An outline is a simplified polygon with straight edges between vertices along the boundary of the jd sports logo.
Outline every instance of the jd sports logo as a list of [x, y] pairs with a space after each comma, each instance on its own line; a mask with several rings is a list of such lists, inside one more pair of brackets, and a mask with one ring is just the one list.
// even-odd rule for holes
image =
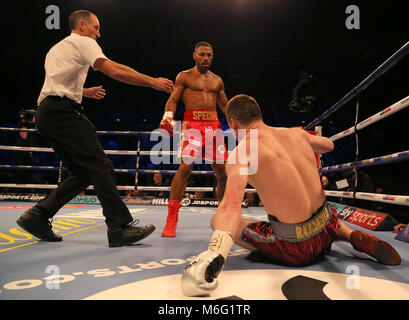
[[191, 202], [192, 201], [188, 198], [183, 198], [181, 202], [181, 206], [189, 206]]

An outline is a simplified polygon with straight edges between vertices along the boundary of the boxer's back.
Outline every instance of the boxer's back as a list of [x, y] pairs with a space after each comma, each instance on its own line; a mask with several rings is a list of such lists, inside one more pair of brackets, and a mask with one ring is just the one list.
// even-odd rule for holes
[[258, 130], [258, 171], [253, 175], [249, 176], [249, 183], [256, 189], [265, 208], [268, 213], [275, 216], [280, 221], [286, 223], [298, 223], [308, 220], [311, 216], [323, 203], [325, 199], [325, 195], [322, 189], [316, 162], [313, 150], [307, 138], [307, 133], [301, 129], [294, 128], [290, 129], [273, 128], [266, 126]]

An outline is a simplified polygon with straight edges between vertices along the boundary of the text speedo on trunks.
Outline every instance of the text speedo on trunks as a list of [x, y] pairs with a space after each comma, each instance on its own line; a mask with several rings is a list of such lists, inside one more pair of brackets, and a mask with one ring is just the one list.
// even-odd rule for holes
[[269, 215], [269, 222], [263, 221], [248, 224], [243, 230], [241, 235], [241, 239], [255, 247], [261, 253], [272, 261], [294, 266], [305, 265], [312, 263], [319, 256], [327, 254], [330, 251], [332, 242], [336, 239], [338, 226], [337, 225], [338, 218], [336, 210], [325, 202], [310, 219], [302, 223], [296, 224], [287, 224], [277, 221], [274, 217]]
[[203, 159], [207, 162], [225, 163], [228, 155], [224, 141], [224, 135], [217, 114], [217, 110], [189, 110], [184, 112], [184, 118], [181, 127], [179, 155], [177, 156], [185, 158]]

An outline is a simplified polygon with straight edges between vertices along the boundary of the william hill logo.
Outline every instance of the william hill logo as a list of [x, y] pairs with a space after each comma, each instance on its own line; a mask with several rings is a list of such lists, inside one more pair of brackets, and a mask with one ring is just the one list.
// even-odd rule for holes
[[152, 205], [168, 205], [169, 201], [169, 199], [165, 198], [155, 198], [153, 199], [152, 200]]

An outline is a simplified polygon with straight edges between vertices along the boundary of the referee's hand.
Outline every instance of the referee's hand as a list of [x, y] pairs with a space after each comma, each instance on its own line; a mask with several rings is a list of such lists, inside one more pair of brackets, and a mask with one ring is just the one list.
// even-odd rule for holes
[[84, 88], [83, 90], [83, 94], [85, 97], [94, 99], [99, 100], [103, 99], [105, 97], [106, 93], [105, 89], [102, 88], [102, 85], [98, 86], [89, 88]]
[[173, 81], [169, 80], [165, 78], [154, 78], [154, 82], [153, 83], [152, 88], [160, 91], [164, 91], [168, 93], [172, 93], [173, 89], [174, 89], [174, 85]]

